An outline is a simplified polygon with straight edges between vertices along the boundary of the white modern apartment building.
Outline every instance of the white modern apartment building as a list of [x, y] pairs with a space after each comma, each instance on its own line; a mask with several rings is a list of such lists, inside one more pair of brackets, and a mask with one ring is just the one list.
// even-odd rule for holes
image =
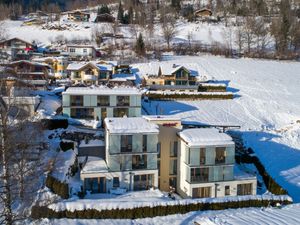
[[224, 133], [220, 133], [216, 128], [195, 128], [193, 129], [187, 129], [178, 133], [180, 139], [179, 144], [179, 170], [178, 172], [179, 176], [177, 192], [184, 197], [200, 198], [209, 197], [218, 197], [244, 195], [255, 195], [257, 183], [255, 176], [250, 175], [238, 170], [235, 166], [235, 145], [231, 137]]
[[67, 45], [67, 51], [69, 55], [69, 57], [74, 58], [87, 58], [92, 59], [96, 58], [97, 54], [97, 51], [94, 46], [90, 45]]
[[125, 116], [130, 117], [137, 117], [141, 116], [141, 93], [139, 89], [131, 87], [118, 87], [110, 88], [106, 86], [92, 86], [90, 87], [69, 87], [66, 91], [62, 93], [63, 103], [63, 114], [66, 116], [79, 119], [102, 120], [107, 117], [121, 117]]
[[93, 193], [118, 192], [145, 190], [158, 187], [158, 170], [157, 165], [158, 143], [158, 136], [159, 130], [157, 125], [147, 121], [146, 119], [140, 117], [138, 118], [105, 118], [105, 140], [106, 144], [105, 153], [105, 159], [96, 157], [88, 157], [86, 162], [81, 171], [80, 176], [84, 184], [84, 189]]

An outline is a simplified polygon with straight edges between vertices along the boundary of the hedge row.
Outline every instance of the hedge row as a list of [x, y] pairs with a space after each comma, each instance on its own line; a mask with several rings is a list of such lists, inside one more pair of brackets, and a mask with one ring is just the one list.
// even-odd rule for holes
[[[236, 160], [239, 164], [239, 162], [244, 163], [253, 163], [256, 167], [259, 173], [262, 177], [266, 187], [268, 191], [269, 191], [273, 194], [278, 195], [288, 195], [288, 192], [283, 188], [270, 176], [261, 162], [258, 157], [254, 156], [250, 156], [250, 155], [245, 154], [240, 158], [241, 157], [236, 157]], [[249, 147], [248, 152], [252, 152], [254, 151], [250, 148]]]
[[235, 96], [231, 93], [225, 94], [227, 95], [221, 94], [213, 94], [205, 95], [200, 93], [196, 95], [194, 94], [187, 94], [183, 93], [177, 94], [168, 94], [150, 93], [146, 93], [146, 96], [151, 100], [220, 100], [233, 99], [234, 97]]
[[68, 120], [66, 119], [42, 119], [41, 122], [45, 130], [46, 129], [51, 130], [55, 129], [62, 128], [66, 129], [68, 126]]
[[226, 92], [226, 86], [201, 86], [201, 84], [198, 88], [198, 92]]
[[62, 198], [64, 199], [68, 199], [69, 197], [69, 187], [67, 183], [63, 183], [57, 179], [53, 177], [50, 175], [48, 175], [46, 179], [46, 187], [47, 187], [54, 193], [58, 195]]
[[60, 147], [63, 152], [64, 152], [70, 149], [74, 149], [74, 142], [67, 142], [61, 141], [60, 143]]
[[45, 206], [32, 206], [31, 216], [33, 219], [48, 218], [54, 218], [61, 219], [59, 218], [84, 219], [133, 219], [151, 217], [161, 216], [165, 216], [173, 214], [184, 214], [192, 211], [205, 210], [222, 210], [232, 208], [259, 207], [276, 206], [278, 203], [284, 205], [291, 204], [291, 202], [287, 200], [253, 200], [225, 202], [219, 203], [194, 203], [183, 205], [169, 205], [150, 207], [145, 207], [126, 209], [112, 209], [99, 211], [94, 209], [79, 210], [71, 211], [66, 210], [57, 212]]

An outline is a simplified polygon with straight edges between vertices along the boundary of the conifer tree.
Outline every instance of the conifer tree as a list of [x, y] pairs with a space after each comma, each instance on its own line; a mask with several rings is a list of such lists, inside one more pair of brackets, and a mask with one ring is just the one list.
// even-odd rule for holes
[[145, 55], [145, 46], [142, 34], [140, 33], [136, 43], [136, 53], [141, 56]]
[[124, 12], [121, 1], [120, 0], [119, 4], [117, 18], [121, 23], [123, 22]]

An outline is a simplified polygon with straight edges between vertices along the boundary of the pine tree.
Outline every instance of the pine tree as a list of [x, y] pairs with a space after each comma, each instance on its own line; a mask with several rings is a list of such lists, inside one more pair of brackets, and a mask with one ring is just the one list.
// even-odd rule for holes
[[131, 5], [128, 12], [128, 23], [131, 24], [133, 23], [133, 8]]
[[123, 19], [124, 15], [124, 12], [121, 1], [120, 0], [118, 10], [117, 18], [122, 24], [124, 17]]
[[145, 55], [145, 46], [142, 34], [140, 33], [136, 43], [136, 53], [141, 56]]

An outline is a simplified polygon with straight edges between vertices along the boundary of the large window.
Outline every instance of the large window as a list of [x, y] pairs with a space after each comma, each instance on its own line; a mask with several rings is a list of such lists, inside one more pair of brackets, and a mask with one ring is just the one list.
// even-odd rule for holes
[[143, 135], [143, 152], [147, 152], [147, 135]]
[[71, 108], [71, 116], [72, 118], [83, 119], [94, 119], [94, 109], [92, 108]]
[[225, 162], [226, 152], [226, 148], [224, 147], [216, 147], [216, 151], [215, 164], [224, 164]]
[[173, 157], [177, 157], [178, 147], [178, 143], [176, 140], [173, 144], [173, 146], [171, 146], [170, 152], [170, 156]]
[[108, 74], [106, 72], [100, 71], [99, 78], [100, 79], [107, 79], [108, 78]]
[[70, 48], [70, 52], [72, 52], [72, 53], [76, 52], [76, 49], [74, 48]]
[[97, 106], [109, 106], [109, 96], [97, 96]]
[[169, 169], [169, 174], [172, 175], [176, 175], [177, 173], [177, 160], [176, 159], [174, 160], [170, 160]]
[[147, 155], [133, 155], [132, 158], [132, 169], [147, 169]]
[[193, 198], [204, 198], [211, 197], [211, 187], [202, 187], [200, 188], [193, 188], [192, 195]]
[[116, 188], [120, 186], [119, 177], [113, 177], [113, 187]]
[[247, 183], [249, 184], [238, 184], [237, 187], [237, 195], [252, 195], [252, 183]]
[[208, 181], [209, 173], [209, 168], [191, 168], [191, 182], [206, 182]]
[[157, 160], [157, 164], [158, 172], [158, 176], [160, 176], [160, 160]]
[[185, 70], [181, 69], [182, 70], [178, 70], [176, 73], [176, 78], [182, 79], [187, 78], [187, 74]]
[[135, 175], [134, 178], [134, 191], [141, 190], [147, 190], [154, 186], [154, 175], [152, 174], [146, 174], [144, 175]]
[[132, 152], [132, 135], [121, 135], [121, 152], [124, 153], [128, 152]]
[[129, 112], [128, 108], [114, 108], [113, 111], [113, 116], [116, 117], [124, 117], [125, 115], [128, 116], [128, 112]]
[[177, 80], [176, 83], [176, 85], [187, 85], [187, 81], [185, 81]]
[[85, 74], [90, 75], [94, 75], [94, 71], [90, 68], [89, 67], [86, 71], [85, 69]]
[[130, 102], [130, 100], [129, 96], [117, 96], [117, 106], [129, 106]]
[[161, 153], [161, 143], [159, 143], [161, 142], [157, 143], [157, 150], [158, 154], [157, 157], [159, 160]]
[[206, 161], [206, 152], [205, 148], [200, 148], [200, 165], [205, 165]]
[[70, 96], [71, 106], [83, 106], [83, 96]]

